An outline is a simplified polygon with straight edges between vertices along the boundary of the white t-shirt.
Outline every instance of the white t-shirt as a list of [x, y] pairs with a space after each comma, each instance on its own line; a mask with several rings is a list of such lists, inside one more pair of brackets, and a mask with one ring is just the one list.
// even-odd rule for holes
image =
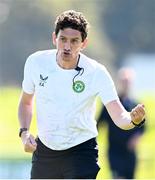
[[57, 64], [56, 59], [56, 50], [46, 50], [44, 51], [40, 51], [33, 54], [27, 59], [24, 70], [23, 91], [29, 94], [35, 93], [36, 99], [37, 116], [38, 136], [45, 145], [50, 148], [54, 150], [64, 150], [79, 144], [97, 136], [96, 122], [94, 118], [95, 114], [95, 108], [96, 106], [95, 101], [97, 96], [101, 96], [100, 97], [104, 104], [106, 104], [111, 101], [118, 99], [114, 84], [109, 74], [104, 66], [93, 60], [89, 58], [81, 53], [78, 66], [84, 68], [84, 72], [80, 71], [79, 75], [75, 77], [74, 82], [74, 89], [73, 86], [73, 80], [74, 76], [79, 72], [74, 69], [69, 70], [63, 69]]

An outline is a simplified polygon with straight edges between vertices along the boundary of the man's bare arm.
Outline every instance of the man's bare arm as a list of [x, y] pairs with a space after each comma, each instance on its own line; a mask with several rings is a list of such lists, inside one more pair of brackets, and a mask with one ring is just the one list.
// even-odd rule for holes
[[143, 105], [139, 104], [134, 108], [133, 108], [131, 112], [127, 112], [119, 100], [114, 100], [106, 105], [107, 110], [112, 119], [116, 125], [122, 129], [129, 130], [127, 129], [131, 129], [136, 126], [130, 121], [132, 121], [136, 124], [138, 124], [143, 121], [145, 114], [145, 109]]
[[36, 150], [37, 143], [36, 145], [35, 139], [29, 132], [29, 130], [32, 118], [33, 104], [33, 99], [34, 95], [32, 94], [28, 94], [24, 92], [22, 92], [20, 99], [18, 110], [18, 117], [20, 125], [20, 128], [25, 128], [29, 129], [27, 131], [23, 131], [21, 135], [21, 138], [24, 146], [24, 150], [27, 152], [32, 152]]

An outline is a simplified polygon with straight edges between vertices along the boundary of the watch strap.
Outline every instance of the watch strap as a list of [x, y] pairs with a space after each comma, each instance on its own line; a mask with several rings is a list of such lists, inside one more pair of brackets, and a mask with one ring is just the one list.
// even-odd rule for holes
[[20, 138], [23, 132], [28, 130], [28, 128], [20, 128], [19, 132], [19, 136]]
[[137, 124], [133, 121], [130, 122], [136, 127], [140, 127], [139, 128], [145, 123], [145, 119], [142, 121], [138, 124]]

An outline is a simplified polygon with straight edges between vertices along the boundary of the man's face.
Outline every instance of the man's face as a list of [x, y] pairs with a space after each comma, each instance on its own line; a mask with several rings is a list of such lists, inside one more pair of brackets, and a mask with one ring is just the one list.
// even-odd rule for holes
[[57, 48], [59, 57], [61, 57], [62, 60], [66, 61], [77, 60], [77, 58], [81, 50], [85, 48], [87, 40], [86, 39], [82, 42], [81, 32], [77, 30], [70, 28], [65, 28], [64, 30], [60, 30], [57, 36], [56, 36], [54, 32], [53, 37], [53, 42], [56, 47]]

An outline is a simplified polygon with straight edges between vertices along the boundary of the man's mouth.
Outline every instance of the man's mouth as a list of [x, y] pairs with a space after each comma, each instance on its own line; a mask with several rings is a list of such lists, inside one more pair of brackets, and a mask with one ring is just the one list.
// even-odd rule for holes
[[71, 55], [71, 53], [70, 52], [66, 52], [65, 50], [64, 55]]

